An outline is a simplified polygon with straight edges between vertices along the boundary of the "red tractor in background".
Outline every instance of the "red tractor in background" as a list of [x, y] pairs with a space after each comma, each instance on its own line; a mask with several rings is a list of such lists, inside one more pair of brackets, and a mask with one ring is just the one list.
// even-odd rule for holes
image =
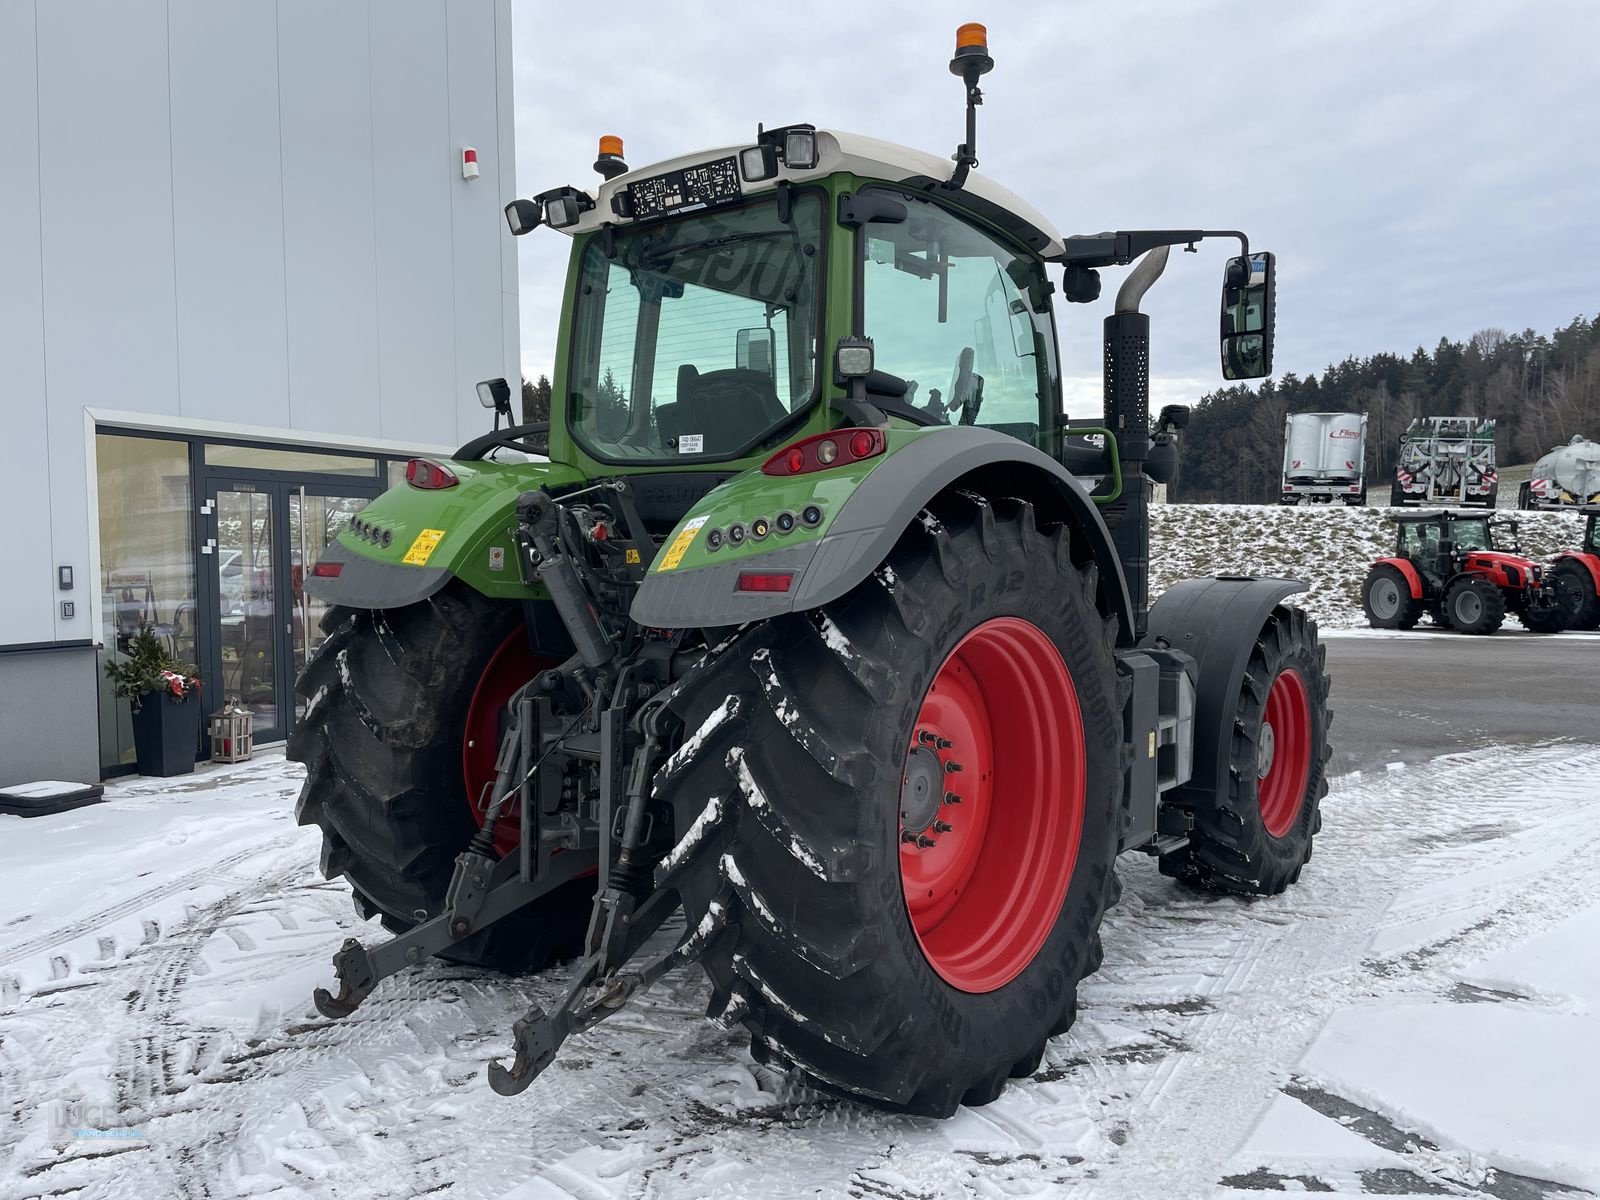
[[1587, 518], [1584, 538], [1579, 550], [1560, 552], [1546, 569], [1545, 576], [1555, 590], [1558, 603], [1566, 612], [1566, 628], [1577, 630], [1600, 630], [1600, 505], [1589, 505], [1579, 511]]
[[1556, 633], [1568, 627], [1569, 612], [1539, 565], [1518, 553], [1516, 522], [1475, 514], [1441, 511], [1394, 516], [1399, 529], [1395, 555], [1374, 562], [1362, 587], [1362, 603], [1370, 624], [1376, 628], [1411, 629], [1425, 612], [1438, 624], [1468, 634], [1491, 634], [1499, 628], [1509, 610], [1530, 632]]

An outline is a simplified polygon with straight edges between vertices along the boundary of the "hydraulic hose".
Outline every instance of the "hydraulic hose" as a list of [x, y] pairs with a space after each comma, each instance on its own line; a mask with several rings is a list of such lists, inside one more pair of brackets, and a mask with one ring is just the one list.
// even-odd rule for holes
[[615, 656], [615, 648], [602, 630], [592, 605], [569, 558], [556, 545], [557, 503], [544, 491], [528, 491], [519, 497], [517, 507], [519, 525], [531, 548], [534, 568], [547, 589], [585, 665], [592, 669], [600, 668]]

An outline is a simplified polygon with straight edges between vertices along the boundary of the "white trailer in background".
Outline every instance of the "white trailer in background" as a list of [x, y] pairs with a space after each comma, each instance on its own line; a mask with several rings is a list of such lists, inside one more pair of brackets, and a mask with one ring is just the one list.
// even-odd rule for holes
[[1520, 485], [1517, 506], [1522, 509], [1555, 508], [1600, 504], [1600, 444], [1576, 434], [1568, 444], [1556, 447], [1536, 462], [1530, 480]]
[[1366, 497], [1364, 462], [1367, 414], [1340, 412], [1336, 413], [1295, 413], [1287, 416], [1280, 502], [1285, 504], [1324, 503], [1364, 504]]
[[1414, 419], [1400, 439], [1399, 459], [1391, 492], [1391, 506], [1440, 503], [1496, 508], [1498, 489], [1494, 420], [1463, 416], [1437, 416]]

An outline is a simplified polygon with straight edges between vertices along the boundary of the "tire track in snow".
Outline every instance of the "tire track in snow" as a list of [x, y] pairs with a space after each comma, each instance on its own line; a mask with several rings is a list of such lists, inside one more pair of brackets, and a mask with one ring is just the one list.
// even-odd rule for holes
[[[1600, 884], [1600, 853], [1569, 838], [1556, 845], [1539, 838], [1469, 844], [1420, 860], [1412, 834], [1444, 835], [1491, 812], [1556, 829], [1570, 827], [1574, 805], [1599, 801], [1600, 751], [1559, 747], [1517, 756], [1518, 771], [1498, 779], [1483, 767], [1484, 754], [1465, 754], [1437, 766], [1444, 779], [1461, 779], [1464, 788], [1432, 787], [1419, 803], [1403, 795], [1405, 787], [1388, 778], [1340, 792], [1300, 886], [1271, 901], [1196, 900], [1170, 907], [1266, 909], [1289, 919], [1276, 933], [1235, 923], [1229, 935], [1238, 939], [1221, 976], [1201, 993], [1214, 1007], [1177, 1025], [1177, 1034], [1194, 1053], [1175, 1053], [1134, 1092], [1119, 1115], [1130, 1135], [1096, 1182], [1096, 1197], [1203, 1194], [1216, 1186], [1230, 1157], [1256, 1124], [1286, 1077], [1333, 1013], [1350, 1004], [1415, 990], [1437, 995], [1441, 981], [1437, 972], [1376, 972], [1366, 948], [1399, 893], [1490, 864], [1527, 867], [1494, 893], [1495, 922], [1449, 938], [1452, 959], [1482, 956], [1513, 927], [1520, 938], [1550, 927], [1573, 911], [1562, 899], [1592, 898]], [[1119, 942], [1140, 935], [1137, 919], [1107, 936], [1107, 977], [1116, 978]], [[1545, 795], [1531, 810], [1522, 791], [1529, 776], [1547, 780]], [[1241, 986], [1252, 973], [1279, 982], [1287, 996]], [[1160, 902], [1153, 870], [1147, 869], [1131, 892]], [[1435, 908], [1450, 909], [1456, 901], [1447, 896]], [[1426, 918], [1426, 905], [1412, 919]]]
[[0, 968], [37, 955], [102, 928], [109, 924], [135, 915], [154, 904], [209, 882], [232, 884], [241, 882], [230, 874], [233, 868], [259, 857], [292, 847], [302, 836], [296, 831], [267, 840], [177, 876], [173, 879], [26, 940], [0, 949]]

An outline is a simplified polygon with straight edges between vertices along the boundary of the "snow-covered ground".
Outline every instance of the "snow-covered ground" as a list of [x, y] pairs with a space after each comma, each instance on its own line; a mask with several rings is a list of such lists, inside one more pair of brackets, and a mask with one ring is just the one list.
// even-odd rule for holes
[[[1152, 505], [1150, 563], [1152, 596], [1184, 578], [1216, 574], [1276, 574], [1307, 581], [1310, 590], [1296, 600], [1327, 629], [1365, 627], [1359, 588], [1373, 560], [1393, 553], [1397, 533], [1388, 508], [1370, 507], [1203, 505]], [[1571, 512], [1500, 512], [1519, 520], [1522, 552], [1539, 563], [1548, 562], [1557, 551], [1577, 549], [1582, 539], [1583, 519]], [[1505, 628], [1521, 628], [1512, 617]]]
[[750, 1061], [743, 1038], [703, 1019], [708, 988], [691, 973], [667, 981], [608, 1023], [569, 1042], [557, 1063], [521, 1097], [498, 1098], [482, 1078], [486, 1060], [508, 1052], [510, 1025], [532, 999], [554, 997], [566, 973], [520, 982], [435, 963], [386, 982], [351, 1020], [330, 1024], [308, 1002], [343, 937], [379, 935], [354, 919], [344, 886], [320, 880], [315, 836], [291, 821], [299, 770], [275, 755], [173, 781], [143, 780], [111, 787], [107, 804], [48, 819], [0, 818], [0, 1196], [545, 1197], [945, 1196], [1246, 1197], [1270, 1191], [1531, 1197], [1600, 1194], [1600, 840], [1600, 747], [1565, 744], [1466, 754], [1336, 781], [1313, 863], [1286, 897], [1250, 902], [1191, 894], [1160, 878], [1146, 859], [1124, 861], [1125, 899], [1107, 920], [1105, 968], [1084, 986], [1079, 1024], [994, 1104], [943, 1122], [889, 1116], [815, 1093]]

